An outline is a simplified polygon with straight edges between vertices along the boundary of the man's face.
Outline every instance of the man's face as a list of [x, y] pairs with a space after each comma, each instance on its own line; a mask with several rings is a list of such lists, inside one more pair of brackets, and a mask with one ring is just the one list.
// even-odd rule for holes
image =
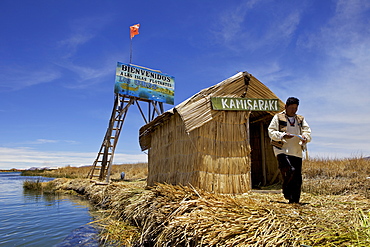
[[286, 114], [291, 117], [295, 116], [298, 109], [298, 105], [296, 104], [291, 104], [287, 106], [285, 106]]

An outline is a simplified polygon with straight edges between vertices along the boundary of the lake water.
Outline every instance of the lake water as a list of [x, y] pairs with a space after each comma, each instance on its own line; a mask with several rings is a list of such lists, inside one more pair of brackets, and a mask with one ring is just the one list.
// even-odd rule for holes
[[0, 246], [73, 246], [78, 246], [77, 243], [70, 245], [63, 240], [69, 236], [75, 228], [84, 229], [88, 223], [94, 220], [89, 211], [89, 206], [88, 201], [82, 200], [77, 197], [62, 195], [50, 195], [28, 192], [23, 190], [23, 182], [26, 180], [32, 180], [39, 179], [43, 181], [53, 180], [49, 178], [20, 176], [20, 173], [12, 172], [0, 172]]

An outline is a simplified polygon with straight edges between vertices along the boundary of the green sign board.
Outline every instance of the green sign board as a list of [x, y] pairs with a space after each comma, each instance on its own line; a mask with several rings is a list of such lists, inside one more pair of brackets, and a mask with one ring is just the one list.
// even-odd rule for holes
[[211, 97], [212, 106], [214, 110], [229, 110], [252, 111], [279, 111], [279, 108], [278, 99], [263, 99], [241, 98], [237, 98], [217, 97], [213, 97], [212, 99]]

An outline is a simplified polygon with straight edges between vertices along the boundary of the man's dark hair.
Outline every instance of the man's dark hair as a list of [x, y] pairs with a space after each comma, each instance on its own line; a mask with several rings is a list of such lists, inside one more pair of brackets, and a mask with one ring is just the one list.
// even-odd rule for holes
[[299, 105], [299, 99], [294, 97], [289, 97], [286, 102], [286, 106], [290, 105], [295, 104]]

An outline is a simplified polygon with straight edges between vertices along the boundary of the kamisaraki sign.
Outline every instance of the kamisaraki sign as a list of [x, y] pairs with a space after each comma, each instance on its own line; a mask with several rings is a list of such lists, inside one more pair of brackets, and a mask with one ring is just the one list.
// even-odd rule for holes
[[252, 111], [279, 111], [279, 108], [278, 99], [262, 99], [244, 98], [240, 98], [218, 97], [211, 97], [212, 106], [213, 110], [229, 110]]

